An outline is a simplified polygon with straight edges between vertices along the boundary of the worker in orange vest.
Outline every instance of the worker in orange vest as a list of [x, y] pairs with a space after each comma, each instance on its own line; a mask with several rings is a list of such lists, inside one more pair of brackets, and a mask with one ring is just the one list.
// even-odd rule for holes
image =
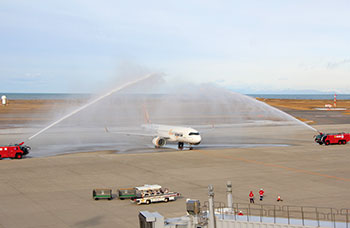
[[282, 200], [280, 195], [278, 195], [277, 199], [277, 203], [278, 202], [284, 201]]
[[260, 197], [260, 201], [262, 201], [264, 196], [264, 190], [261, 188], [259, 192]]
[[255, 204], [254, 203], [254, 195], [252, 191], [251, 190], [249, 194], [250, 202], [251, 203]]

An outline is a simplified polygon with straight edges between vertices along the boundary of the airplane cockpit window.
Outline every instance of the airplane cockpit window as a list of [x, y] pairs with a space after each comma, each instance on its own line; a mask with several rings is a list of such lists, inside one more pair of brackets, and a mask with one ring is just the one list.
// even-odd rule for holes
[[199, 132], [190, 132], [189, 135], [200, 135]]

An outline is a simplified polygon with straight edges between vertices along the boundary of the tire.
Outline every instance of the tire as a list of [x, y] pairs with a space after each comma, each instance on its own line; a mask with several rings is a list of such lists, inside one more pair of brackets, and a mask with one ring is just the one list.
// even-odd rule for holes
[[148, 205], [152, 202], [149, 200], [147, 200], [146, 203]]
[[184, 143], [182, 142], [178, 142], [178, 148], [179, 150], [183, 150], [184, 147]]
[[96, 201], [100, 199], [96, 198], [95, 198]]
[[164, 200], [165, 203], [169, 202], [169, 198], [165, 198], [165, 202]]
[[343, 142], [344, 141], [340, 140], [338, 142], [339, 145], [343, 144]]
[[330, 141], [328, 139], [326, 142], [325, 140], [325, 145], [330, 145]]
[[108, 198], [108, 200], [111, 200], [113, 198]]
[[22, 158], [22, 154], [21, 153], [17, 153], [15, 156], [16, 159], [21, 159]]

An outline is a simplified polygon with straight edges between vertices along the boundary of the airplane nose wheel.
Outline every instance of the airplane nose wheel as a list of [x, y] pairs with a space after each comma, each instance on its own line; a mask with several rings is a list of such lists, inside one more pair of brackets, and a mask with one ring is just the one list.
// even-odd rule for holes
[[178, 142], [178, 148], [179, 150], [183, 150], [184, 147], [184, 143], [182, 142]]

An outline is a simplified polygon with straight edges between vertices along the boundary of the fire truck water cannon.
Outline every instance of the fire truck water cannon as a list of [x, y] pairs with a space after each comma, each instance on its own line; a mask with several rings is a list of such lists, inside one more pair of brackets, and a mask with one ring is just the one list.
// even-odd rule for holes
[[31, 148], [28, 146], [23, 144], [25, 143], [23, 142], [19, 144], [0, 146], [0, 159], [5, 158], [20, 159], [24, 156], [28, 154]]
[[315, 138], [315, 142], [319, 144], [320, 145], [342, 144], [345, 144], [350, 141], [350, 133], [330, 133], [326, 134], [326, 133], [319, 132], [319, 135], [316, 135]]

